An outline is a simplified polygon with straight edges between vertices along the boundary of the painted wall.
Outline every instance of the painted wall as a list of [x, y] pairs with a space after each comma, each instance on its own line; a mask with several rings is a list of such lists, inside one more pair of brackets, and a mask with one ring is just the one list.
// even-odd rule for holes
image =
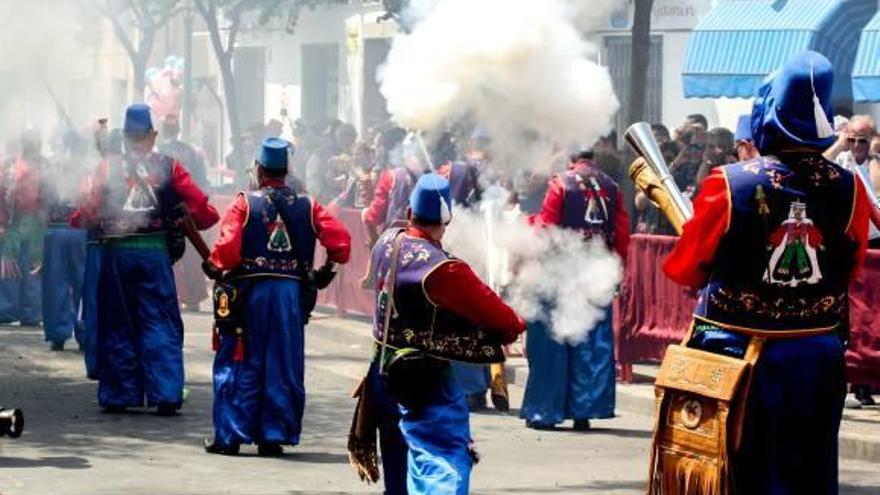
[[303, 11], [294, 34], [287, 33], [277, 22], [267, 30], [245, 34], [241, 39], [241, 46], [265, 46], [267, 55], [266, 76], [266, 119], [279, 118], [282, 108], [286, 108], [289, 118], [293, 120], [301, 116], [302, 62], [302, 45], [307, 44], [336, 43], [339, 47], [339, 106], [336, 117], [350, 122], [357, 119], [356, 100], [352, 95], [352, 84], [358, 84], [352, 78], [350, 65], [354, 63], [348, 45], [347, 22], [354, 16], [365, 14], [378, 16], [376, 5], [365, 5], [359, 4]]

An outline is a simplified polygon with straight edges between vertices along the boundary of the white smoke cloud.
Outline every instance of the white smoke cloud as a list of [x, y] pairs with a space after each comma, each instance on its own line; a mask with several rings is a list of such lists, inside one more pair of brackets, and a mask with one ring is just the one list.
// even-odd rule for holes
[[[498, 211], [494, 205], [504, 204], [504, 196], [496, 190], [496, 194], [488, 192], [489, 199], [481, 205], [483, 212], [457, 208], [444, 238], [444, 247], [467, 263], [491, 285], [493, 279], [501, 289], [505, 300], [526, 321], [541, 321], [547, 324], [555, 341], [573, 344], [583, 342], [596, 324], [604, 318], [622, 276], [622, 265], [619, 258], [600, 243], [585, 243], [579, 232], [554, 227], [538, 229], [527, 224], [526, 219], [515, 211], [507, 211], [493, 215], [485, 211]], [[491, 249], [488, 233], [489, 218], [493, 218]]]
[[[404, 18], [417, 20], [412, 33], [396, 37], [386, 62], [379, 75], [382, 92], [388, 100], [388, 109], [397, 123], [404, 127], [432, 132], [466, 116], [484, 126], [493, 140], [497, 162], [522, 161], [521, 154], [535, 155], [528, 150], [538, 144], [546, 150], [553, 141], [563, 146], [589, 145], [611, 129], [612, 119], [619, 106], [608, 71], [587, 57], [596, 49], [582, 38], [580, 27], [595, 28], [608, 18], [621, 1], [579, 2], [556, 0], [417, 0]], [[540, 139], [525, 139], [536, 133]]]
[[39, 127], [45, 134], [48, 126], [57, 123], [56, 108], [46, 88], [50, 87], [63, 99], [75, 69], [77, 49], [83, 34], [80, 24], [83, 6], [78, 2], [66, 2], [61, 0], [22, 1], [0, 0], [0, 106], [3, 110], [0, 120], [0, 131], [4, 138], [18, 135], [25, 126]]

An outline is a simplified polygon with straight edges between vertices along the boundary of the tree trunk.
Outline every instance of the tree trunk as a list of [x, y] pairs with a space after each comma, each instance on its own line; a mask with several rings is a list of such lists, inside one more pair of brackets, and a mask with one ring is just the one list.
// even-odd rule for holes
[[146, 84], [145, 75], [148, 56], [139, 55], [131, 58], [133, 69], [133, 75], [134, 93], [132, 99], [132, 103], [140, 103], [144, 102], [145, 90]]
[[631, 58], [629, 100], [629, 108], [627, 119], [628, 124], [644, 120], [648, 67], [650, 63], [650, 40], [651, 16], [654, 0], [634, 0], [634, 14], [631, 35]]
[[235, 48], [235, 40], [240, 21], [240, 13], [229, 20], [226, 32], [227, 40], [225, 48], [222, 40], [216, 0], [195, 0], [194, 5], [205, 22], [214, 52], [220, 68], [224, 91], [226, 110], [230, 126], [230, 143], [233, 148], [235, 163], [227, 164], [239, 168], [235, 171], [237, 185], [244, 186], [241, 182], [246, 175], [240, 167], [247, 167], [248, 163], [253, 157], [245, 156], [242, 139], [242, 132], [238, 112], [237, 94], [232, 65]]
[[243, 151], [242, 132], [238, 110], [237, 94], [235, 80], [232, 68], [232, 53], [227, 53], [227, 55], [220, 57], [219, 61], [226, 103], [226, 109], [230, 127], [230, 141], [233, 148], [240, 156], [236, 156], [240, 161], [244, 161], [252, 159], [252, 157], [243, 156]]

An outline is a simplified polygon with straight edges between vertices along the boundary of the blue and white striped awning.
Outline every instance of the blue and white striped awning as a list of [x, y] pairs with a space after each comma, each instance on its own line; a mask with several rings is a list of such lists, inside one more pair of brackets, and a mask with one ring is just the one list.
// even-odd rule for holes
[[880, 101], [880, 14], [877, 14], [862, 31], [861, 38], [852, 74], [853, 97], [855, 101], [864, 102], [868, 101], [875, 102]]
[[682, 74], [685, 97], [752, 97], [765, 77], [783, 64], [791, 54], [804, 50], [815, 50], [827, 56], [835, 66], [835, 96], [849, 97], [851, 87], [850, 76], [861, 30], [877, 10], [876, 0], [728, 0], [719, 2], [701, 21], [690, 36]]

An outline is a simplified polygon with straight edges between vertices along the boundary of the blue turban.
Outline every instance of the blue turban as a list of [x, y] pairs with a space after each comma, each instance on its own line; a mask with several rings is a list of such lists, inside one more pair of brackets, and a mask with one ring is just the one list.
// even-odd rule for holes
[[835, 141], [833, 128], [828, 117], [831, 113], [831, 98], [834, 75], [833, 67], [827, 58], [818, 52], [804, 51], [790, 57], [785, 64], [768, 78], [760, 88], [754, 104], [752, 115], [752, 134], [754, 143], [762, 154], [768, 154], [785, 145], [805, 146], [818, 149], [825, 149]]

